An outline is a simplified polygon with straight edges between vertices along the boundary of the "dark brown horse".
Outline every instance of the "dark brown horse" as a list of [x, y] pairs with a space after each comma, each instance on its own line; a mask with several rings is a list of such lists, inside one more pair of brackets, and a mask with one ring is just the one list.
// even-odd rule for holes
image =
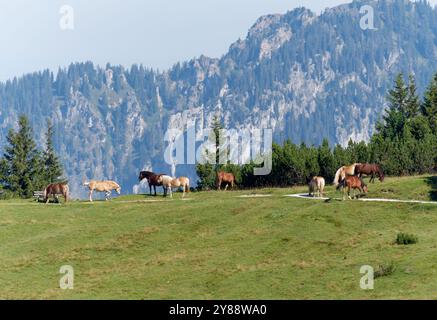
[[69, 190], [68, 185], [59, 183], [55, 183], [57, 184], [51, 184], [46, 187], [44, 195], [44, 199], [45, 203], [49, 203], [49, 197], [52, 196], [57, 200], [58, 200], [57, 196], [61, 194], [64, 198], [66, 203], [68, 202], [68, 198]]
[[357, 164], [355, 168], [355, 175], [362, 177], [362, 175], [364, 175], [371, 176], [370, 181], [372, 183], [374, 182], [376, 174], [377, 175], [378, 175], [380, 181], [383, 182], [384, 180], [384, 175], [383, 171], [379, 165], [375, 164]]
[[226, 183], [225, 192], [230, 184], [232, 189], [233, 187], [234, 189], [235, 179], [235, 178], [233, 174], [231, 173], [227, 173], [223, 171], [221, 171], [217, 173], [217, 189], [220, 190], [222, 183]]
[[159, 178], [165, 174], [156, 174], [152, 172], [148, 171], [141, 171], [139, 175], [139, 180], [140, 182], [145, 179], [147, 179], [148, 185], [149, 185], [150, 195], [152, 195], [152, 186], [154, 189], [154, 194], [156, 197], [156, 187], [158, 186], [162, 186], [162, 182], [159, 182]]

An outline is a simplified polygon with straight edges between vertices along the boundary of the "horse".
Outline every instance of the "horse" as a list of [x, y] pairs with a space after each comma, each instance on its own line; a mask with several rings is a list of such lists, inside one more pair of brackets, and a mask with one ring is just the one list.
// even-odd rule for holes
[[89, 182], [85, 182], [83, 185], [88, 187], [90, 191], [89, 192], [89, 201], [93, 203], [92, 196], [92, 195], [94, 191], [101, 192], [105, 192], [105, 199], [107, 202], [110, 198], [110, 197], [112, 190], [115, 190], [120, 196], [121, 192], [121, 188], [116, 182], [112, 181], [95, 181], [93, 180]]
[[318, 197], [323, 197], [323, 195], [325, 184], [325, 180], [324, 178], [319, 176], [316, 176], [312, 178], [309, 184], [309, 196], [313, 196], [314, 197], [317, 193], [318, 195]]
[[171, 185], [171, 186], [175, 188], [179, 188], [182, 187], [183, 193], [182, 197], [184, 198], [185, 196], [185, 192], [190, 192], [190, 182], [189, 178], [185, 177], [180, 177], [172, 180]]
[[160, 177], [161, 176], [165, 174], [156, 174], [152, 172], [148, 171], [141, 171], [138, 178], [140, 182], [145, 179], [147, 179], [149, 187], [150, 195], [152, 195], [152, 185], [154, 189], [154, 194], [156, 197], [156, 187], [158, 186], [162, 186], [162, 183], [158, 182], [158, 181]]
[[375, 164], [360, 164], [355, 167], [355, 175], [357, 175], [361, 177], [363, 174], [366, 175], [370, 175], [371, 177], [369, 182], [374, 184], [374, 181], [377, 174], [381, 183], [385, 179], [383, 171], [379, 165]]
[[342, 181], [337, 187], [337, 190], [341, 188], [343, 188], [343, 200], [345, 200], [346, 192], [346, 186], [349, 199], [352, 199], [350, 195], [350, 192], [352, 188], [354, 192], [354, 199], [355, 197], [355, 189], [359, 189], [361, 193], [368, 193], [368, 188], [366, 184], [364, 182], [361, 177], [355, 176], [346, 176]]
[[168, 191], [170, 194], [170, 198], [172, 198], [172, 184], [173, 178], [167, 175], [160, 175], [157, 180], [158, 183], [163, 186], [164, 192], [164, 197], [166, 197]]
[[49, 200], [50, 195], [51, 195], [57, 200], [58, 200], [57, 195], [63, 195], [66, 204], [68, 201], [69, 188], [67, 184], [58, 183], [56, 184], [49, 184], [46, 188], [44, 192], [44, 200], [46, 204], [50, 201]]
[[338, 169], [335, 175], [334, 181], [333, 181], [335, 186], [339, 186], [338, 185], [341, 181], [345, 179], [346, 176], [351, 175], [355, 175], [355, 167], [358, 165], [360, 165], [360, 163], [355, 163], [349, 166], [344, 166]]
[[171, 199], [172, 197], [172, 188], [176, 188], [183, 187], [183, 197], [185, 196], [185, 192], [189, 192], [189, 184], [190, 182], [188, 178], [184, 177], [177, 178], [173, 178], [167, 175], [162, 175], [158, 178], [158, 182], [161, 183], [164, 189], [164, 197], [166, 197], [168, 192], [169, 192], [170, 196]]
[[217, 189], [220, 190], [222, 183], [226, 183], [225, 191], [226, 191], [230, 183], [232, 189], [234, 188], [235, 180], [235, 178], [233, 174], [231, 173], [227, 173], [223, 171], [221, 171], [217, 173]]

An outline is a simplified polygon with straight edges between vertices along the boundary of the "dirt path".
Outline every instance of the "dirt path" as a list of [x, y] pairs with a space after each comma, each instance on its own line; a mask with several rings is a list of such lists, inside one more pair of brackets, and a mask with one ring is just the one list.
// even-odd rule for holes
[[[426, 204], [432, 204], [437, 205], [437, 201], [430, 201], [408, 200], [391, 199], [377, 198], [359, 198], [358, 201], [371, 202], [382, 202], [401, 203], [405, 203]], [[331, 198], [321, 197], [311, 197], [307, 195], [309, 194], [291, 194], [285, 196], [287, 197], [300, 198], [304, 199], [313, 200], [327, 200], [331, 199]], [[342, 200], [342, 198], [332, 198], [332, 199], [338, 200]]]

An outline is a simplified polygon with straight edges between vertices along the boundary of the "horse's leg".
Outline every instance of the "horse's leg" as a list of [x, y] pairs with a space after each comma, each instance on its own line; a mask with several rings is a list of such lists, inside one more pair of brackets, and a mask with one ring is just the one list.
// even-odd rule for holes
[[220, 179], [219, 178], [217, 186], [219, 191], [220, 191], [221, 187], [222, 180]]
[[46, 199], [45, 203], [48, 204], [49, 202], [49, 200], [50, 194], [48, 194], [47, 193], [46, 197], [45, 201]]
[[92, 202], [93, 202], [92, 198], [93, 190], [90, 190], [89, 193], [89, 201]]
[[170, 186], [169, 188], [170, 198], [172, 198], [172, 187]]
[[230, 183], [226, 183], [226, 185], [224, 191], [227, 191], [229, 184]]

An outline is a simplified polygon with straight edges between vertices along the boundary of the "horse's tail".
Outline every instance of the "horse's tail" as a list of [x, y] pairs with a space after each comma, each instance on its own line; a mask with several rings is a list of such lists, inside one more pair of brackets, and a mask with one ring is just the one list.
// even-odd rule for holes
[[50, 185], [48, 186], [44, 189], [43, 198], [44, 196], [44, 201], [47, 201], [49, 189]]
[[342, 167], [338, 169], [335, 175], [334, 181], [333, 182], [335, 186], [338, 186], [339, 184], [340, 175], [343, 168], [344, 167]]
[[67, 203], [69, 198], [69, 189], [68, 185], [64, 185], [64, 193], [65, 203]]

